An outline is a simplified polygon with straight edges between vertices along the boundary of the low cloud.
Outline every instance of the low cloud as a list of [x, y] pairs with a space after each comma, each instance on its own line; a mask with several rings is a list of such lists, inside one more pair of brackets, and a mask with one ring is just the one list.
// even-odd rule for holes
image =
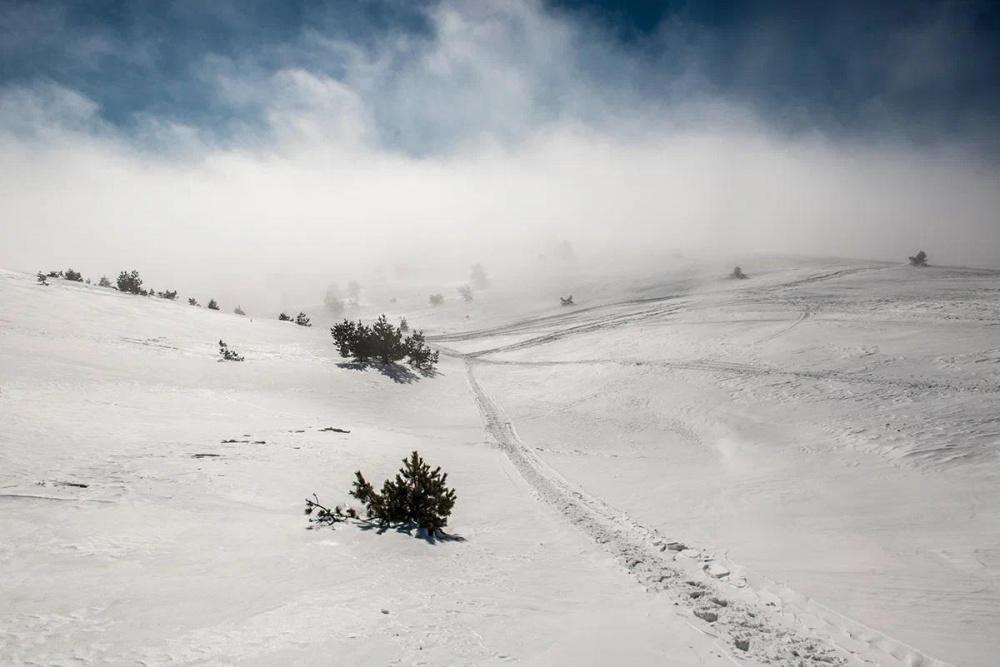
[[[211, 123], [144, 111], [125, 125], [106, 122], [100, 104], [73, 87], [47, 80], [10, 83], [0, 93], [0, 263], [25, 270], [71, 264], [94, 276], [134, 265], [157, 285], [189, 288], [221, 283], [240, 273], [307, 277], [322, 286], [372, 264], [388, 266], [405, 256], [465, 266], [479, 258], [529, 253], [551, 239], [570, 239], [583, 254], [644, 249], [733, 252], [768, 251], [899, 259], [923, 246], [937, 261], [1000, 266], [1000, 173], [994, 160], [969, 148], [965, 137], [917, 143], [889, 136], [882, 142], [770, 122], [756, 108], [699, 83], [696, 65], [676, 64], [673, 93], [650, 95], [643, 86], [649, 64], [586, 22], [546, 10], [536, 3], [437, 4], [429, 13], [431, 35], [390, 32], [365, 47], [309, 29], [274, 53], [204, 57], [192, 74], [212, 91]], [[912, 77], [920, 65], [905, 61], [899, 75]]]

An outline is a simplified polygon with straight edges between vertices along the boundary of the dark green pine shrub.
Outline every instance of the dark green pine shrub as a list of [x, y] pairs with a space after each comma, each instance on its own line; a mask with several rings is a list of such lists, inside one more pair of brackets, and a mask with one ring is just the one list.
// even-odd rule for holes
[[310, 319], [304, 312], [300, 312], [295, 319], [295, 323], [300, 326], [311, 327]]
[[40, 271], [37, 274], [37, 284], [47, 286], [50, 284], [47, 282], [48, 276], [44, 273]]
[[81, 273], [77, 272], [70, 268], [66, 270], [63, 274], [63, 278], [70, 281], [83, 282], [83, 278]]
[[117, 286], [119, 291], [138, 295], [143, 292], [141, 287], [143, 282], [137, 270], [132, 270], [131, 272], [121, 271], [117, 279]]
[[279, 321], [291, 321], [292, 319], [290, 316], [283, 312], [281, 314], [280, 312], [279, 317], [278, 316]]
[[405, 358], [410, 365], [426, 373], [432, 372], [439, 358], [439, 353], [428, 348], [422, 331], [416, 331], [405, 337], [402, 330], [391, 324], [383, 313], [370, 327], [359, 320], [355, 322], [345, 320], [331, 328], [331, 335], [341, 357], [352, 358], [361, 363], [376, 361], [386, 364], [394, 364]]
[[188, 301], [189, 305], [193, 306], [200, 307], [200, 305], [195, 298], [192, 297], [188, 299]]
[[214, 299], [210, 299], [210, 300], [207, 306], [208, 309], [215, 310], [217, 311], [221, 309], [220, 308], [218, 304]]
[[245, 360], [244, 357], [234, 350], [229, 348], [227, 344], [221, 339], [218, 341], [220, 357], [221, 357], [220, 361], [237, 361], [241, 362]]
[[440, 466], [433, 469], [422, 459], [417, 451], [413, 451], [409, 458], [403, 459], [403, 465], [393, 480], [385, 480], [380, 493], [376, 491], [358, 470], [350, 495], [365, 504], [367, 517], [382, 526], [412, 524], [433, 534], [441, 530], [446, 525], [456, 500], [455, 490], [447, 488], [447, 473], [442, 473]]

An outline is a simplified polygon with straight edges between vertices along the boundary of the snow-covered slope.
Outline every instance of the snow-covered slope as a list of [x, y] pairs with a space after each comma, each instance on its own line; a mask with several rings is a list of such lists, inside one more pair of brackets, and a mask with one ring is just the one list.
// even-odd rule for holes
[[[512, 661], [542, 664], [900, 663], [986, 665], [1000, 649], [1000, 495], [997, 479], [1000, 274], [958, 269], [918, 269], [856, 263], [776, 260], [750, 268], [747, 282], [706, 279], [703, 269], [679, 268], [670, 275], [593, 280], [567, 309], [499, 284], [470, 303], [431, 309], [418, 302], [387, 304], [434, 332], [444, 352], [438, 377], [403, 380], [340, 366], [326, 330], [224, 314], [62, 281], [44, 288], [22, 273], [0, 273], [0, 577], [0, 662], [13, 663], [477, 664]], [[351, 526], [307, 532], [301, 510], [306, 494], [341, 503], [356, 468], [382, 479], [413, 448], [448, 471], [460, 497], [450, 525], [456, 539], [432, 543], [393, 532], [380, 535]], [[220, 337], [247, 357], [245, 363], [216, 363]]]

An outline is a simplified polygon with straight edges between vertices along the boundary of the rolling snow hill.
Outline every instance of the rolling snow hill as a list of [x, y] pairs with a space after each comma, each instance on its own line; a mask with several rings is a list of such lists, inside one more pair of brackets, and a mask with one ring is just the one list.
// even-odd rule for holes
[[[347, 664], [820, 664], [989, 665], [1000, 650], [1000, 416], [1000, 272], [954, 268], [921, 269], [873, 263], [778, 258], [745, 267], [752, 279], [729, 282], [690, 265], [657, 275], [594, 275], [580, 282], [575, 307], [559, 307], [555, 288], [498, 284], [468, 304], [453, 301], [435, 310], [414, 299], [389, 306], [429, 332], [443, 354], [437, 377], [393, 377], [343, 366], [325, 329], [221, 313], [64, 281], [43, 288], [29, 275], [0, 271], [0, 567], [0, 662], [7, 664]], [[355, 469], [382, 480], [413, 448], [446, 469], [459, 497], [446, 541], [344, 527], [307, 531], [301, 505], [308, 494], [343, 503]], [[217, 363], [220, 337], [247, 357], [245, 363]]]

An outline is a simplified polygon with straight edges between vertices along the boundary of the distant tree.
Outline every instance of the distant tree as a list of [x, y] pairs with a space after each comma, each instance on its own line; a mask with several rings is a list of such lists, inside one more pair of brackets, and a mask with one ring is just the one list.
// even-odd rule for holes
[[474, 299], [472, 287], [467, 284], [463, 284], [458, 287], [457, 290], [464, 302], [470, 302]]
[[246, 314], [243, 310], [239, 304], [234, 310], [234, 313], [241, 316], [245, 316]]
[[408, 332], [409, 330], [409, 326], [407, 321], [405, 317], [402, 317], [400, 321], [399, 329], [404, 333]]
[[572, 295], [566, 297], [560, 297], [560, 301], [562, 306], [566, 306], [575, 305], [573, 299]]
[[196, 300], [196, 299], [192, 297], [188, 299], [188, 301], [189, 305], [193, 306], [200, 307], [200, 305]]
[[81, 274], [77, 272], [70, 268], [63, 272], [63, 276], [66, 280], [78, 282], [82, 282], [83, 278]]
[[177, 290], [168, 290], [161, 292], [157, 292], [157, 296], [164, 299], [171, 300], [175, 300], [177, 296]]
[[50, 284], [46, 281], [48, 280], [48, 276], [42, 272], [40, 270], [37, 274], [37, 284], [47, 286]]
[[347, 286], [347, 293], [350, 304], [356, 307], [360, 301], [361, 286], [357, 281], [351, 280]]
[[568, 240], [564, 240], [557, 244], [554, 250], [555, 255], [559, 260], [568, 261], [574, 259], [575, 253], [572, 245]]
[[91, 280], [92, 279], [88, 278], [85, 280], [85, 284], [90, 285], [91, 285]]
[[426, 373], [432, 372], [439, 357], [438, 352], [432, 350], [427, 346], [422, 332], [416, 331], [407, 336], [403, 336], [403, 331], [390, 323], [385, 315], [381, 315], [370, 327], [361, 321], [354, 322], [345, 320], [331, 328], [331, 335], [338, 350], [342, 357], [351, 357], [364, 364], [375, 359], [384, 364], [391, 364], [407, 358], [410, 365]]
[[244, 361], [244, 357], [234, 350], [229, 348], [225, 342], [220, 339], [218, 343], [220, 356], [221, 357], [220, 361]]
[[747, 279], [749, 276], [743, 272], [740, 266], [735, 266], [732, 272], [729, 277], [733, 279]]
[[429, 299], [431, 306], [438, 306], [444, 304], [444, 299], [443, 295], [439, 293], [429, 295]]
[[61, 271], [49, 271], [47, 275], [47, 277], [52, 278], [63, 278], [63, 272]]
[[117, 286], [119, 291], [134, 294], [138, 294], [142, 293], [142, 280], [137, 270], [132, 270], [131, 272], [121, 271], [117, 279]]
[[304, 312], [300, 312], [295, 319], [295, 323], [300, 326], [311, 327], [310, 319]]
[[[489, 287], [489, 281], [482, 263], [477, 263], [472, 265], [470, 274], [472, 285], [478, 290], [483, 290]], [[465, 299], [468, 301], [472, 299]]]
[[209, 304], [208, 302], [207, 308], [211, 310], [216, 310], [216, 311], [220, 310], [220, 308], [218, 304], [214, 299], [210, 299]]
[[279, 321], [292, 321], [292, 319], [289, 315], [285, 314], [287, 313], [281, 312], [278, 317]]
[[924, 267], [928, 266], [927, 259], [927, 254], [921, 250], [914, 256], [910, 256], [909, 259], [910, 265], [920, 267]]
[[103, 274], [98, 283], [98, 286], [107, 288], [112, 287], [112, 282], [105, 276]]
[[345, 309], [345, 304], [340, 295], [339, 289], [336, 284], [331, 284], [327, 290], [324, 299], [324, 304], [329, 312], [338, 317]]

